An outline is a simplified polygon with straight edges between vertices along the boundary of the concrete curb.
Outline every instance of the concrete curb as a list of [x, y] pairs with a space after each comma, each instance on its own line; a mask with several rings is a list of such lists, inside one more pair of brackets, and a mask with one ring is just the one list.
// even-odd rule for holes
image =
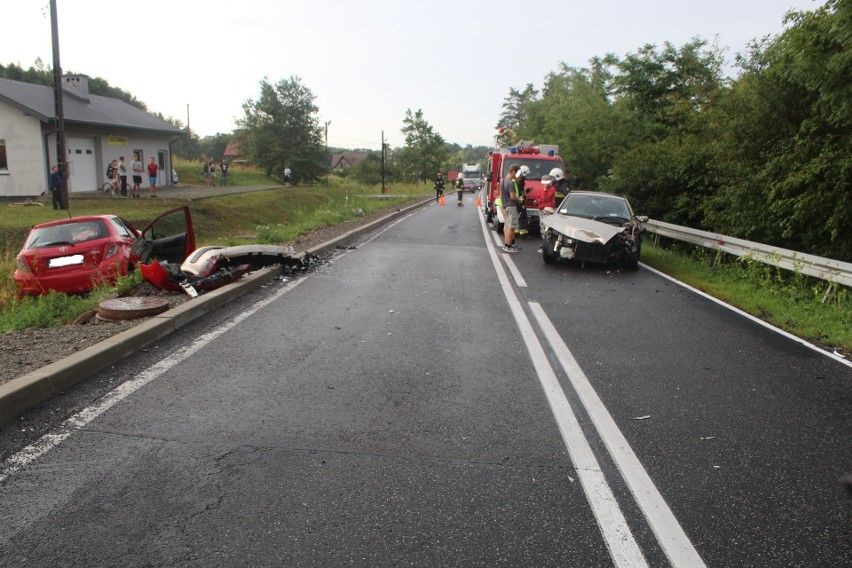
[[[272, 267], [252, 273], [237, 282], [207, 293], [137, 325], [104, 341], [0, 386], [0, 425], [5, 423], [53, 395], [61, 392], [94, 374], [113, 365], [182, 327], [245, 294], [259, 289], [283, 272], [282, 267]], [[434, 198], [429, 198], [394, 212], [366, 225], [357, 228], [307, 251], [316, 255], [321, 255], [347, 243], [360, 236], [432, 202]]]

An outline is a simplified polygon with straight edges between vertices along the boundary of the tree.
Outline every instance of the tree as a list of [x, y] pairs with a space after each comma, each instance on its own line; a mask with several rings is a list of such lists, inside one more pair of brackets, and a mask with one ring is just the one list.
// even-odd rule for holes
[[814, 12], [790, 12], [785, 22], [793, 24], [774, 40], [752, 45], [751, 53], [742, 59], [745, 73], [733, 86], [727, 105], [729, 112], [726, 165], [732, 169], [719, 196], [714, 202], [714, 220], [721, 228], [745, 232], [747, 238], [759, 238], [768, 243], [842, 260], [852, 260], [852, 148], [852, 27], [852, 0], [830, 0]]
[[441, 167], [447, 156], [444, 140], [423, 117], [423, 112], [419, 109], [414, 113], [408, 108], [401, 132], [405, 137], [405, 145], [400, 151], [397, 157], [397, 162], [403, 176], [408, 179], [421, 181], [425, 184], [427, 180], [434, 178], [435, 174]]
[[266, 170], [267, 175], [281, 176], [285, 167], [289, 167], [293, 172], [294, 179], [301, 181], [314, 181], [326, 173], [325, 154], [322, 130], [317, 116], [318, 108], [314, 105], [315, 95], [303, 85], [298, 77], [292, 76], [273, 85], [265, 77], [260, 83], [260, 94], [257, 100], [248, 100], [243, 105], [245, 116], [237, 122], [242, 131], [240, 135], [240, 143], [250, 160]]
[[535, 100], [538, 95], [538, 91], [534, 88], [532, 84], [527, 84], [523, 91], [514, 88], [510, 88], [509, 95], [505, 98], [502, 106], [503, 110], [496, 126], [497, 129], [504, 127], [508, 128], [519, 134], [523, 131], [527, 124], [527, 104]]

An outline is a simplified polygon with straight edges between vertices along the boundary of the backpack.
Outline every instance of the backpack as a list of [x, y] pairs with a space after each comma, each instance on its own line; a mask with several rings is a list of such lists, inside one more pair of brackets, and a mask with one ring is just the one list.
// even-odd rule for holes
[[110, 179], [112, 179], [115, 175], [116, 169], [111, 163], [107, 168], [106, 173], [106, 177]]

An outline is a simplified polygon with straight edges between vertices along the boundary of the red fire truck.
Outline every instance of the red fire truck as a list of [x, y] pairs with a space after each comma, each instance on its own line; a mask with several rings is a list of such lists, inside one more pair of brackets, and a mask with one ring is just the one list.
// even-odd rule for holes
[[[487, 166], [486, 183], [481, 195], [481, 202], [487, 222], [491, 222], [500, 234], [502, 233], [503, 223], [502, 213], [497, 205], [500, 195], [500, 185], [512, 164], [526, 165], [531, 173], [525, 180], [526, 194], [535, 193], [541, 189], [541, 177], [549, 173], [554, 168], [559, 168], [565, 171], [564, 161], [558, 154], [558, 145], [538, 145], [530, 141], [521, 141], [516, 146], [496, 148], [487, 155]], [[538, 211], [529, 198], [525, 204], [531, 221], [537, 229]], [[557, 195], [557, 204], [565, 195]]]

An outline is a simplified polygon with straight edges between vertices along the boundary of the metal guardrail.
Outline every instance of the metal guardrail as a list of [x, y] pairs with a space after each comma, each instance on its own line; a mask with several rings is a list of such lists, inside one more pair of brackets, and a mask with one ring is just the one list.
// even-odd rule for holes
[[852, 287], [852, 263], [838, 261], [727, 236], [689, 228], [654, 220], [643, 223], [646, 231], [662, 236], [739, 256], [748, 256], [763, 263], [802, 273], [837, 284]]

